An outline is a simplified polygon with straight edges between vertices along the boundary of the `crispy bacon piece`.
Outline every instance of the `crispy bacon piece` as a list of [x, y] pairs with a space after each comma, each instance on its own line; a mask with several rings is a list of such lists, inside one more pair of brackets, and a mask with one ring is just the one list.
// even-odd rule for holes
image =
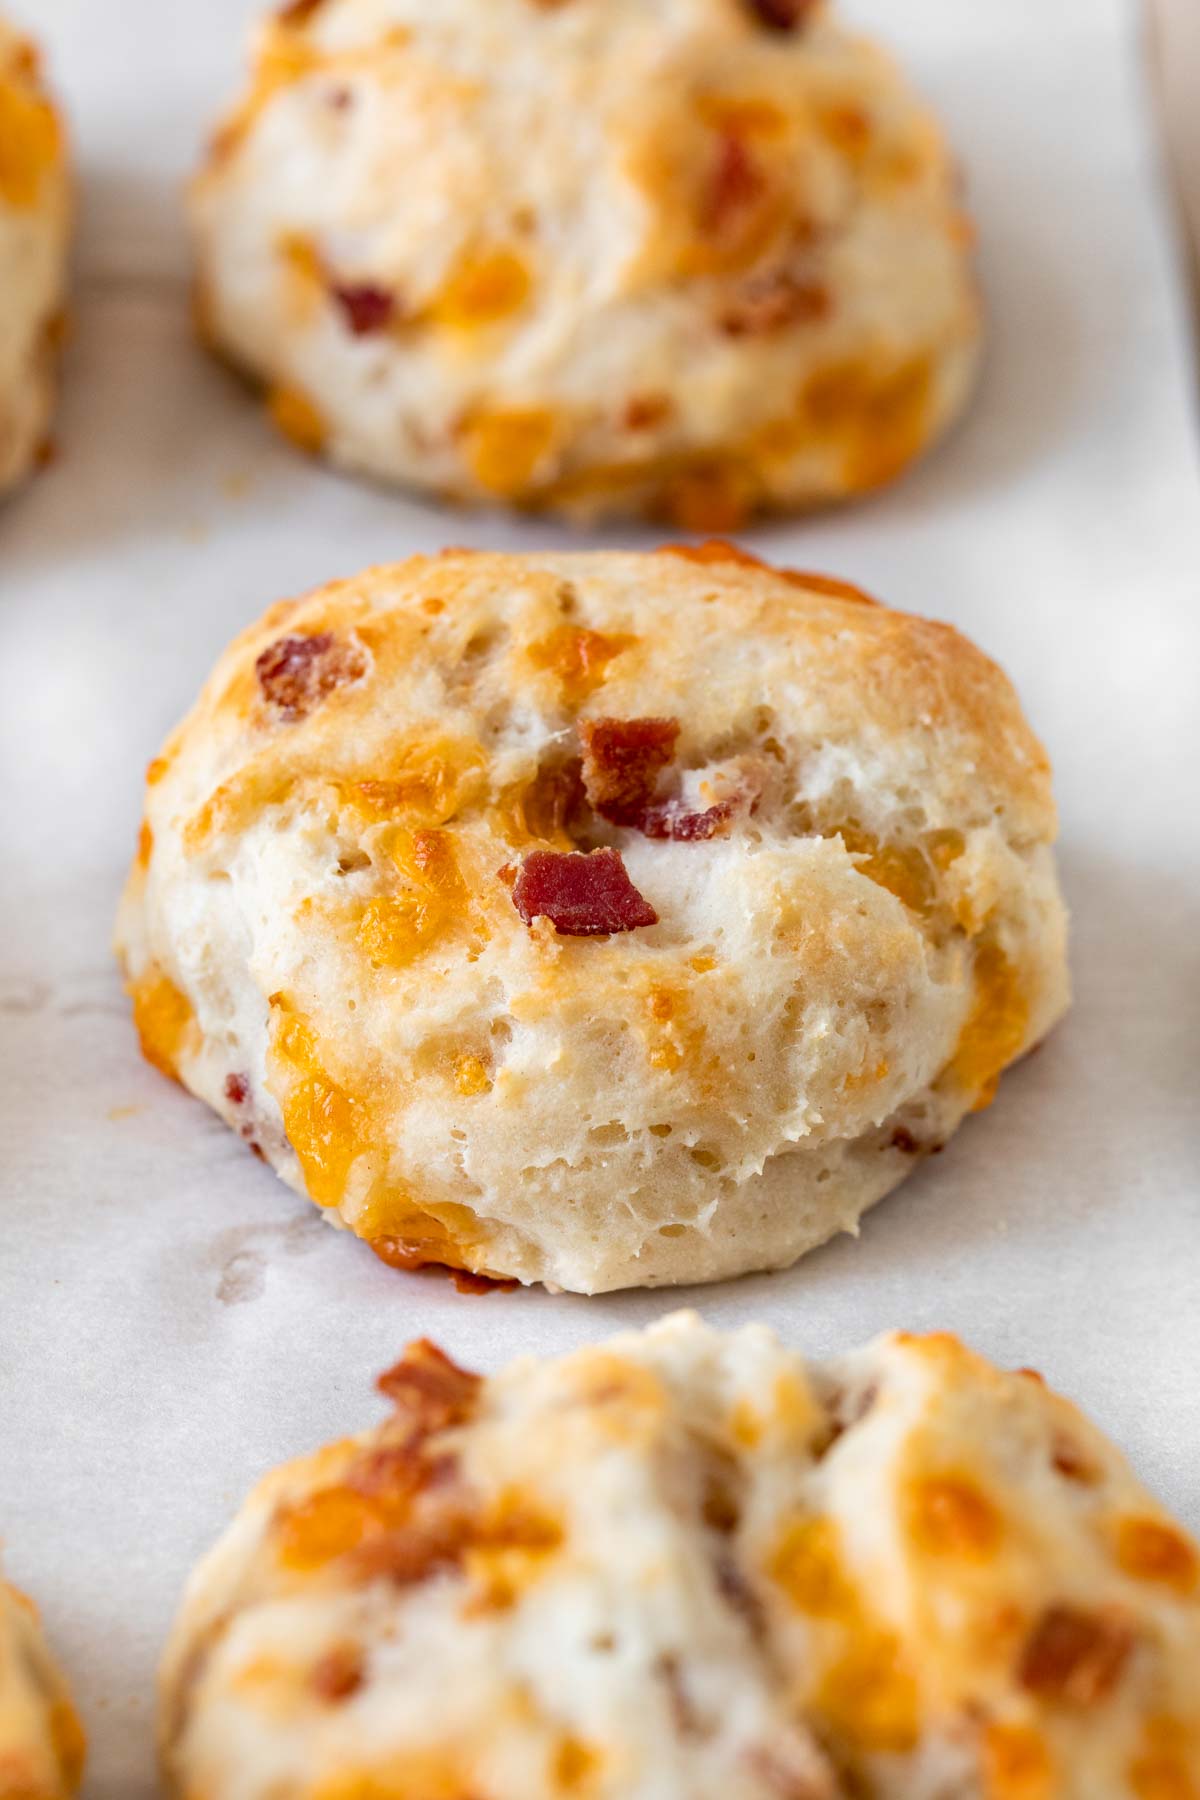
[[706, 808], [690, 807], [679, 798], [657, 796], [658, 780], [673, 759], [680, 726], [675, 719], [651, 718], [624, 720], [606, 718], [582, 723], [580, 729], [584, 744], [583, 772], [586, 794], [596, 812], [613, 824], [635, 828], [654, 840], [702, 841], [727, 832], [739, 808], [757, 798], [751, 786]]
[[800, 28], [815, 9], [820, 0], [746, 0], [747, 6], [761, 24], [774, 31], [787, 32]]
[[224, 1093], [227, 1100], [234, 1105], [243, 1105], [247, 1099], [249, 1092], [249, 1085], [247, 1077], [239, 1073], [233, 1072], [226, 1076], [224, 1084]]
[[1093, 1613], [1063, 1604], [1048, 1607], [1026, 1643], [1019, 1668], [1020, 1681], [1027, 1691], [1045, 1699], [1087, 1706], [1104, 1698], [1117, 1683], [1133, 1645], [1133, 1635], [1126, 1621], [1110, 1613]]
[[334, 1704], [349, 1697], [361, 1687], [364, 1675], [364, 1661], [361, 1649], [352, 1643], [345, 1642], [335, 1644], [320, 1657], [310, 1672], [309, 1681], [311, 1689], [322, 1700]]
[[646, 718], [627, 720], [603, 718], [581, 723], [580, 731], [584, 746], [583, 773], [587, 797], [596, 812], [613, 824], [638, 826], [654, 802], [659, 775], [673, 760], [680, 727], [676, 719]]
[[352, 334], [357, 337], [370, 335], [386, 330], [392, 321], [395, 310], [395, 297], [390, 291], [371, 284], [346, 285], [336, 284], [329, 291], [340, 309]]
[[534, 850], [523, 859], [512, 890], [513, 902], [526, 925], [541, 915], [549, 919], [559, 935], [590, 936], [624, 932], [657, 923], [659, 915], [632, 884], [619, 852], [609, 847], [588, 853]]
[[470, 1510], [448, 1505], [429, 1508], [427, 1516], [414, 1517], [411, 1523], [366, 1540], [354, 1553], [354, 1564], [361, 1577], [369, 1579], [385, 1579], [400, 1587], [417, 1586], [438, 1574], [459, 1567], [472, 1542], [475, 1522]]
[[358, 646], [338, 640], [332, 633], [325, 632], [306, 636], [287, 636], [270, 645], [256, 659], [255, 670], [263, 697], [291, 723], [304, 718], [318, 706], [334, 688], [360, 679], [366, 672], [365, 656]]
[[701, 223], [704, 229], [720, 235], [740, 227], [745, 213], [760, 201], [766, 190], [766, 177], [743, 138], [733, 131], [723, 131], [720, 136], [716, 159], [702, 208]]
[[734, 337], [770, 335], [798, 324], [814, 323], [827, 317], [832, 306], [829, 291], [820, 283], [802, 280], [784, 269], [753, 276], [720, 315], [720, 325], [725, 334]]
[[637, 822], [637, 828], [649, 838], [688, 842], [706, 840], [725, 833], [731, 826], [738, 805], [734, 799], [725, 799], [703, 810], [691, 810], [679, 799], [661, 802], [647, 809]]
[[461, 1423], [469, 1417], [481, 1384], [481, 1377], [458, 1366], [428, 1339], [422, 1338], [409, 1345], [398, 1363], [378, 1378], [377, 1387], [418, 1430], [424, 1435]]

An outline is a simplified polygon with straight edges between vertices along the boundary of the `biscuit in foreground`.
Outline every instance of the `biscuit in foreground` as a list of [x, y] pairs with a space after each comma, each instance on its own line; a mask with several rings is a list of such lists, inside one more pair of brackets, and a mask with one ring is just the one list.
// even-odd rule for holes
[[950, 628], [878, 607], [839, 581], [772, 570], [726, 545], [649, 555], [507, 556], [457, 552], [376, 569], [274, 608], [223, 655], [195, 708], [150, 767], [141, 843], [120, 913], [118, 941], [145, 1054], [217, 1110], [290, 1182], [395, 1263], [433, 1262], [577, 1290], [703, 1280], [785, 1264], [856, 1220], [992, 1095], [1002, 1069], [1043, 1037], [1066, 1006], [1065, 919], [1051, 851], [1055, 819], [1047, 761], [1001, 671]]
[[78, 1791], [84, 1760], [84, 1737], [63, 1679], [47, 1645], [33, 1603], [0, 1577], [0, 1800], [67, 1800]]
[[46, 443], [53, 404], [57, 357], [62, 324], [70, 202], [65, 142], [59, 119], [41, 81], [36, 49], [0, 18], [0, 494], [15, 485], [33, 466]]
[[938, 124], [878, 48], [845, 30], [830, 7], [793, 0], [557, 0], [327, 1], [283, 7], [259, 31], [248, 92], [218, 130], [193, 192], [200, 326], [212, 345], [265, 389], [273, 421], [296, 443], [360, 472], [466, 503], [502, 503], [579, 515], [651, 513], [692, 529], [729, 532], [756, 509], [791, 510], [843, 499], [887, 483], [942, 433], [966, 403], [978, 358], [980, 315], [956, 173]]
[[193, 1577], [162, 1668], [162, 1742], [170, 1791], [189, 1800], [559, 1800], [858, 1800], [1155, 1800], [1200, 1792], [1200, 1555], [1093, 1425], [1029, 1373], [1003, 1374], [947, 1336], [889, 1335], [832, 1362], [809, 1365], [757, 1325], [723, 1335], [687, 1314], [548, 1363], [525, 1358], [484, 1382], [418, 1343], [380, 1384], [397, 1409], [388, 1423], [277, 1470], [261, 1484]]

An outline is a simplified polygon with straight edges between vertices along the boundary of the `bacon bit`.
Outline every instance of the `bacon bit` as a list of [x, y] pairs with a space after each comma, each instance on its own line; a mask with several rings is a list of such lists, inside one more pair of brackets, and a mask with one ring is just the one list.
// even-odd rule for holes
[[523, 921], [530, 925], [536, 917], [547, 917], [559, 935], [596, 936], [624, 932], [657, 924], [659, 915], [632, 884], [618, 851], [606, 847], [587, 854], [577, 852], [533, 851], [523, 859], [512, 893], [513, 902]]
[[1046, 1610], [1024, 1647], [1018, 1676], [1025, 1689], [1043, 1699], [1081, 1706], [1089, 1706], [1104, 1698], [1116, 1686], [1133, 1646], [1133, 1634], [1127, 1622], [1119, 1615], [1090, 1613], [1068, 1605], [1055, 1605]]
[[240, 1106], [245, 1103], [249, 1092], [249, 1084], [246, 1076], [236, 1073], [231, 1073], [226, 1076], [224, 1084], [224, 1091], [225, 1097], [231, 1104]]
[[329, 632], [306, 636], [287, 636], [269, 646], [256, 660], [255, 668], [262, 694], [290, 723], [305, 718], [335, 688], [361, 679], [366, 671], [365, 657], [357, 646], [341, 642]]
[[588, 800], [600, 815], [615, 825], [639, 825], [653, 803], [658, 776], [673, 760], [680, 727], [677, 720], [665, 718], [644, 718], [629, 720], [602, 718], [581, 723], [580, 732], [584, 744], [583, 777]]
[[451, 1509], [426, 1521], [420, 1521], [364, 1543], [355, 1552], [354, 1560], [361, 1575], [369, 1579], [386, 1579], [401, 1587], [414, 1586], [441, 1572], [458, 1568], [471, 1544], [473, 1522], [467, 1514]]
[[1051, 1459], [1054, 1467], [1064, 1478], [1088, 1486], [1095, 1485], [1100, 1478], [1099, 1470], [1084, 1454], [1073, 1441], [1060, 1433], [1054, 1440]]
[[789, 32], [805, 24], [820, 0], [746, 0], [749, 9], [759, 22], [768, 29], [780, 32]]
[[648, 808], [637, 822], [638, 829], [650, 839], [688, 842], [707, 840], [726, 833], [730, 827], [737, 807], [734, 800], [727, 798], [702, 811], [688, 810], [680, 800], [670, 800]]
[[673, 409], [671, 400], [665, 395], [634, 396], [627, 404], [623, 417], [623, 423], [626, 429], [632, 432], [644, 431], [664, 423], [671, 415]]
[[767, 186], [764, 174], [741, 136], [728, 131], [721, 133], [715, 165], [702, 208], [700, 222], [704, 230], [719, 234], [726, 232], [763, 195]]
[[464, 1422], [469, 1418], [482, 1383], [481, 1377], [458, 1366], [428, 1339], [422, 1338], [411, 1343], [398, 1363], [379, 1377], [376, 1384], [379, 1391], [395, 1405], [399, 1413], [423, 1436]]
[[665, 1687], [675, 1728], [679, 1736], [696, 1738], [704, 1734], [704, 1722], [696, 1711], [684, 1683], [679, 1657], [672, 1653], [665, 1653], [658, 1658], [654, 1666], [654, 1671]]
[[336, 1703], [349, 1697], [361, 1687], [364, 1676], [364, 1662], [362, 1652], [357, 1646], [347, 1643], [335, 1645], [319, 1659], [310, 1672], [309, 1681], [310, 1689], [321, 1699], [329, 1703]]
[[449, 1463], [451, 1476], [457, 1472], [457, 1458], [448, 1453], [428, 1454], [419, 1431], [396, 1441], [376, 1442], [356, 1460], [345, 1482], [355, 1501], [384, 1498], [393, 1504], [403, 1502], [430, 1487], [443, 1485], [443, 1465]]
[[828, 289], [820, 283], [802, 281], [785, 270], [759, 274], [746, 283], [740, 294], [720, 315], [720, 328], [730, 337], [767, 336], [799, 324], [815, 323], [828, 317], [832, 302]]
[[761, 1600], [732, 1554], [722, 1549], [715, 1558], [713, 1567], [717, 1589], [725, 1603], [741, 1618], [755, 1638], [761, 1640], [765, 1635], [765, 1614]]
[[893, 1131], [890, 1141], [890, 1147], [900, 1151], [905, 1154], [914, 1155], [919, 1152], [920, 1147], [914, 1135], [904, 1127], [900, 1126]]
[[395, 297], [390, 291], [370, 284], [352, 285], [336, 284], [331, 287], [331, 295], [342, 311], [352, 334], [357, 337], [365, 336], [385, 331], [392, 321], [395, 311]]

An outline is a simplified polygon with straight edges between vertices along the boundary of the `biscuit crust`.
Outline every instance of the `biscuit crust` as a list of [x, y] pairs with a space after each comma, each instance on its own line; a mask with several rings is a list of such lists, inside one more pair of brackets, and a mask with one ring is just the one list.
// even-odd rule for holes
[[1001, 1069], [1044, 1036], [1066, 1005], [1065, 922], [1051, 850], [1055, 819], [1047, 761], [1001, 671], [950, 628], [887, 610], [833, 579], [777, 571], [722, 544], [642, 555], [511, 556], [456, 552], [376, 569], [273, 608], [231, 646], [149, 773], [142, 837], [119, 915], [118, 942], [145, 1054], [216, 1109], [297, 1189], [401, 1265], [429, 1261], [582, 1291], [699, 1280], [785, 1265], [857, 1218], [993, 1094]]
[[69, 184], [62, 127], [40, 79], [37, 52], [0, 17], [0, 493], [11, 487], [34, 465], [46, 439], [53, 404], [58, 347], [61, 338], [70, 207]]
[[779, 7], [752, 0], [554, 0], [327, 0], [284, 9], [259, 31], [249, 89], [217, 131], [193, 192], [200, 328], [214, 347], [266, 389], [271, 418], [292, 441], [349, 468], [466, 503], [501, 503], [580, 516], [649, 513], [693, 530], [729, 532], [755, 510], [796, 510], [860, 494], [889, 481], [948, 427], [968, 398], [979, 351], [980, 311], [957, 175], [938, 125], [882, 51], [846, 31], [824, 5]]
[[49, 1651], [32, 1602], [0, 1577], [0, 1795], [5, 1800], [67, 1800], [78, 1791], [84, 1760], [84, 1738], [64, 1681]]
[[946, 1335], [893, 1334], [828, 1363], [808, 1364], [758, 1325], [724, 1335], [686, 1314], [549, 1363], [525, 1359], [483, 1382], [418, 1343], [381, 1384], [397, 1407], [387, 1424], [273, 1472], [192, 1577], [162, 1669], [162, 1744], [171, 1792], [211, 1800], [400, 1800], [551, 1800], [582, 1793], [592, 1800], [845, 1800], [868, 1794], [879, 1800], [1135, 1800], [1193, 1793], [1200, 1782], [1200, 1552], [1138, 1483], [1121, 1456], [1084, 1417], [1029, 1372], [1002, 1373]]

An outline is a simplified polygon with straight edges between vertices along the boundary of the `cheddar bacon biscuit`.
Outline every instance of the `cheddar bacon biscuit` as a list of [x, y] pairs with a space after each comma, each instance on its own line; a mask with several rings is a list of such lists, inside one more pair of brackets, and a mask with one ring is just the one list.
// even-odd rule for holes
[[0, 1578], [0, 1800], [66, 1800], [78, 1790], [84, 1758], [84, 1739], [65, 1685], [48, 1649], [32, 1602]]
[[248, 92], [219, 128], [193, 193], [200, 323], [211, 344], [265, 388], [273, 420], [296, 443], [357, 471], [468, 503], [495, 502], [588, 516], [648, 512], [694, 529], [727, 531], [756, 509], [798, 509], [854, 495], [889, 481], [947, 428], [969, 396], [981, 326], [956, 175], [939, 127], [889, 60], [810, 0], [405, 0], [303, 0], [278, 11], [260, 30]]
[[39, 78], [37, 51], [0, 18], [0, 494], [12, 486], [30, 469], [45, 442], [53, 403], [55, 369], [61, 326], [69, 218], [69, 184], [62, 128]]
[[151, 766], [140, 842], [117, 932], [145, 1054], [220, 1112], [291, 1183], [395, 1262], [431, 1261], [578, 1290], [701, 1280], [783, 1265], [855, 1220], [993, 1094], [1001, 1070], [1044, 1035], [1066, 1006], [1065, 923], [1051, 850], [1055, 821], [1047, 762], [1001, 672], [950, 628], [887, 610], [830, 578], [782, 573], [721, 544], [648, 555], [509, 556], [456, 552], [376, 569], [273, 608], [224, 654], [194, 709]]
[[550, 1363], [525, 1358], [484, 1382], [418, 1343], [380, 1384], [396, 1405], [388, 1423], [277, 1470], [261, 1484], [192, 1578], [162, 1669], [162, 1735], [170, 1792], [191, 1800], [813, 1800], [1157, 1800], [1200, 1792], [1200, 1552], [1138, 1484], [1120, 1455], [1075, 1409], [1027, 1373], [1003, 1374], [947, 1336], [888, 1335], [841, 1359], [809, 1367], [760, 1326], [724, 1335], [686, 1314]]

